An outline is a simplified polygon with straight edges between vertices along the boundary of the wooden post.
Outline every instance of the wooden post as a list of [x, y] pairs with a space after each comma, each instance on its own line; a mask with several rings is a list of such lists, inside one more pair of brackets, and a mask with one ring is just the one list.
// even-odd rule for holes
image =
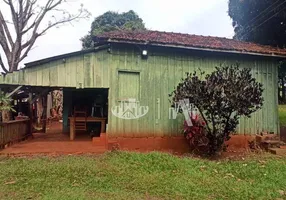
[[282, 92], [282, 102], [285, 103], [286, 94], [285, 87], [285, 83], [284, 78], [281, 79], [282, 83], [282, 90], [281, 88]]
[[75, 119], [76, 118], [72, 117], [70, 119], [70, 140], [74, 140], [75, 136], [75, 131], [74, 127]]
[[65, 133], [69, 133], [69, 120], [68, 118], [71, 113], [72, 105], [72, 91], [65, 89], [63, 89], [63, 114], [62, 112], [63, 116], [63, 132]]
[[47, 94], [44, 94], [42, 98], [43, 100], [42, 99], [43, 106], [42, 119], [43, 123], [42, 128], [43, 132], [46, 133], [47, 117]]
[[31, 92], [29, 94], [29, 120], [30, 118], [29, 125], [29, 134], [32, 135], [33, 127], [33, 107], [32, 98], [33, 96]]

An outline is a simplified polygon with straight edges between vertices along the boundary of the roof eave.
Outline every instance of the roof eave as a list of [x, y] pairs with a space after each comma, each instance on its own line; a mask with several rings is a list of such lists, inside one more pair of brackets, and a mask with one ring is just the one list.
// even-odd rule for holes
[[275, 58], [286, 58], [286, 55], [271, 54], [258, 53], [252, 52], [241, 51], [231, 50], [218, 49], [208, 48], [198, 47], [194, 47], [179, 45], [163, 44], [157, 43], [147, 42], [131, 41], [123, 40], [107, 39], [107, 42], [114, 43], [122, 43], [147, 45], [166, 47], [178, 48], [194, 50], [202, 51], [215, 52], [227, 53], [240, 54], [258, 56], [270, 57]]
[[25, 65], [25, 68], [29, 68], [34, 66], [44, 64], [53, 61], [61, 59], [63, 59], [67, 58], [71, 56], [81, 55], [82, 54], [94, 52], [105, 49], [109, 48], [108, 47], [108, 45], [104, 44], [106, 45], [101, 45], [94, 48], [83, 50], [73, 52], [56, 56], [51, 57], [27, 63], [23, 64]]

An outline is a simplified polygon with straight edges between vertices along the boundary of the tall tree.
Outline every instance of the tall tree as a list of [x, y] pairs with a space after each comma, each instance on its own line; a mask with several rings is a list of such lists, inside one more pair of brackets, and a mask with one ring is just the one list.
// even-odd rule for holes
[[[274, 46], [282, 48], [286, 47], [286, 0], [229, 0], [229, 10], [228, 12], [233, 21], [233, 25], [235, 33], [234, 38], [239, 40], [253, 42], [261, 44]], [[286, 79], [286, 62], [281, 62], [279, 66], [279, 97], [280, 102], [286, 102], [286, 93], [285, 89]]]
[[229, 0], [229, 15], [232, 19], [235, 33], [235, 38], [241, 40], [254, 42], [262, 44], [275, 46], [284, 47], [286, 43], [286, 0]]
[[92, 38], [93, 36], [107, 32], [118, 30], [144, 30], [146, 29], [142, 19], [132, 10], [129, 10], [131, 11], [121, 13], [109, 11], [95, 18], [91, 25], [91, 29], [87, 35], [82, 38], [81, 39], [83, 49], [85, 49], [93, 47], [93, 43]]
[[[1, 7], [0, 10], [0, 46], [7, 60], [7, 66], [4, 62], [0, 54], [0, 66], [4, 72], [11, 72], [18, 69], [19, 63], [26, 57], [38, 38], [46, 33], [52, 28], [83, 18], [89, 17], [89, 12], [81, 6], [79, 10], [75, 13], [72, 13], [65, 9], [65, 4], [70, 2], [67, 0], [16, 0], [18, 1], [10, 0], [0, 0]], [[9, 11], [10, 14], [3, 13]]]

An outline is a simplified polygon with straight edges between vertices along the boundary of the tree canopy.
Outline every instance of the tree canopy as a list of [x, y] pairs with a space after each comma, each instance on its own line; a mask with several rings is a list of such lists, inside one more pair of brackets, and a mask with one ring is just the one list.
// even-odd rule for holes
[[[239, 40], [258, 43], [260, 44], [267, 45], [276, 46], [282, 48], [286, 48], [286, 1], [284, 0], [229, 0], [229, 16], [232, 17], [235, 34], [234, 38]], [[280, 102], [286, 102], [286, 91], [285, 87], [286, 79], [286, 62], [282, 61], [279, 65], [279, 90], [278, 97]]]
[[144, 30], [146, 29], [142, 19], [132, 10], [129, 10], [131, 11], [121, 13], [109, 11], [95, 18], [91, 25], [91, 29], [87, 35], [82, 38], [81, 39], [83, 49], [91, 48], [93, 46], [92, 37], [102, 33], [107, 32], [119, 30]]
[[274, 46], [285, 47], [286, 41], [286, 0], [229, 0], [229, 16], [232, 18], [235, 34], [234, 38], [244, 41], [248, 41], [257, 43], [262, 44]]

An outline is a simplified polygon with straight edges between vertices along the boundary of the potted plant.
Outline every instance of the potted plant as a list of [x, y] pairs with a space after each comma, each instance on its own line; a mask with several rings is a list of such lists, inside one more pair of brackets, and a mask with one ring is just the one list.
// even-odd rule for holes
[[11, 103], [10, 103], [12, 99], [9, 97], [2, 91], [0, 91], [0, 111], [2, 115], [2, 121], [5, 122], [10, 120], [9, 112], [11, 111], [15, 111], [11, 105]]

